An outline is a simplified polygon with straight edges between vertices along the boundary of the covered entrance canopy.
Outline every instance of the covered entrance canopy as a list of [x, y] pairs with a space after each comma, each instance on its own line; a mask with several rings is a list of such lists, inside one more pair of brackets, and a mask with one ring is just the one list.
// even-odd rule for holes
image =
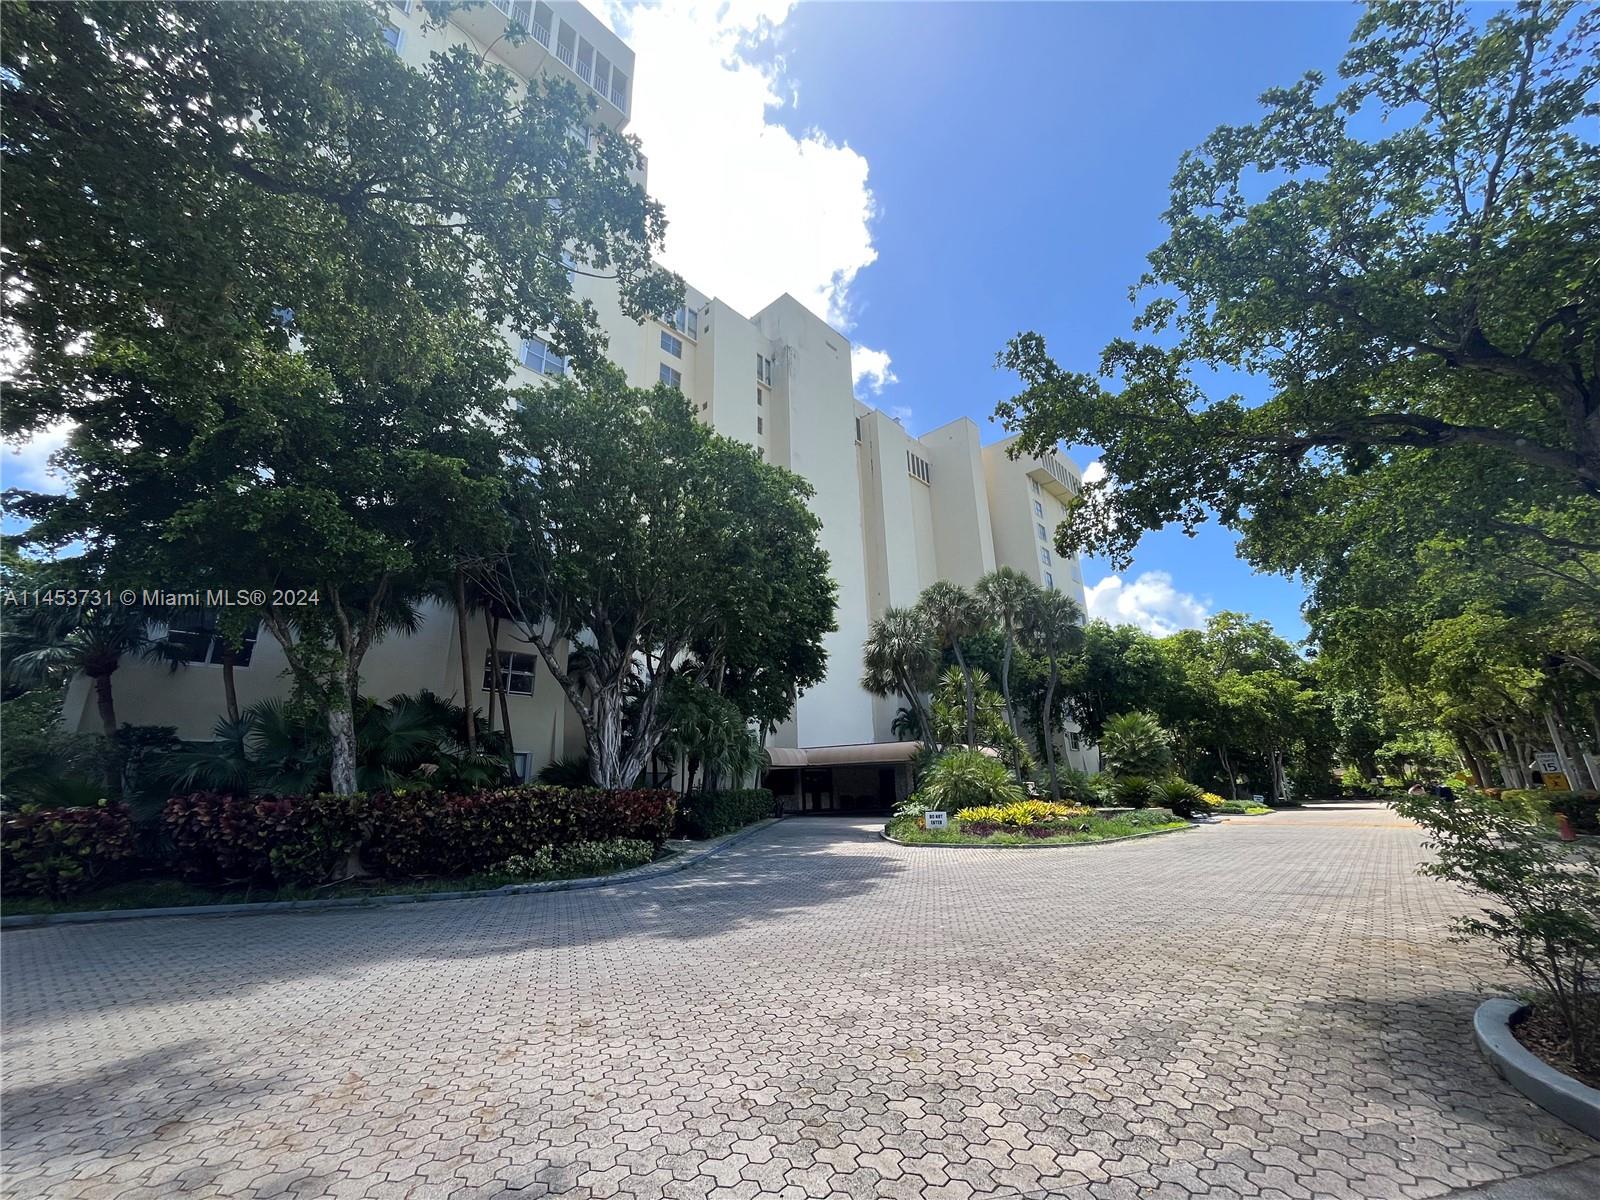
[[854, 815], [887, 815], [910, 791], [910, 764], [920, 749], [920, 743], [903, 741], [803, 748], [768, 748], [769, 767], [763, 780], [785, 812]]

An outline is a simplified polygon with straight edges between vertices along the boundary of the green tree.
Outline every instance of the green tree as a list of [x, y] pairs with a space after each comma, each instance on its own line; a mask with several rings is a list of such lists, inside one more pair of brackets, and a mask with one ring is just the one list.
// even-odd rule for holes
[[1075, 602], [1060, 592], [1040, 589], [1029, 611], [1024, 629], [1030, 650], [1047, 664], [1047, 679], [1040, 710], [1040, 726], [1051, 786], [1052, 801], [1060, 803], [1061, 791], [1054, 746], [1055, 737], [1053, 719], [1057, 687], [1061, 683], [1063, 664], [1082, 651], [1084, 645], [1083, 612]]
[[935, 627], [920, 608], [890, 608], [872, 622], [863, 650], [862, 688], [871, 695], [882, 698], [901, 696], [910, 710], [919, 734], [937, 752], [940, 748], [936, 729], [927, 702], [927, 694], [933, 686], [940, 662], [940, 651]]
[[946, 580], [938, 580], [928, 586], [919, 597], [917, 605], [932, 625], [942, 646], [949, 647], [954, 655], [963, 679], [965, 692], [965, 745], [976, 745], [976, 690], [963, 651], [963, 641], [981, 631], [985, 622], [984, 608], [970, 591]]
[[1152, 713], [1132, 712], [1115, 716], [1106, 722], [1100, 740], [1101, 753], [1109, 772], [1114, 776], [1131, 775], [1149, 778], [1168, 774], [1172, 765], [1172, 736]]
[[1034, 583], [1019, 571], [1010, 567], [1001, 567], [982, 576], [975, 585], [975, 595], [988, 623], [1000, 631], [1003, 645], [999, 677], [1007, 722], [1014, 734], [1017, 730], [1016, 711], [1013, 704], [1011, 685], [1011, 667], [1017, 639], [1022, 630], [1038, 589]]
[[[1136, 328], [1175, 335], [1168, 346], [1114, 340], [1094, 373], [1065, 372], [1051, 360], [1038, 334], [1020, 334], [1001, 356], [1026, 387], [999, 414], [1022, 435], [1016, 453], [1035, 452], [1060, 440], [1098, 445], [1117, 487], [1088, 487], [1057, 534], [1063, 551], [1091, 545], [1124, 563], [1141, 532], [1172, 522], [1191, 529], [1212, 509], [1231, 524], [1271, 523], [1280, 510], [1328, 500], [1350, 476], [1440, 464], [1465, 482], [1479, 464], [1491, 466], [1491, 495], [1469, 488], [1508, 524], [1521, 526], [1530, 496], [1566, 506], [1600, 497], [1600, 308], [1592, 198], [1600, 181], [1600, 148], [1591, 137], [1600, 72], [1600, 14], [1591, 5], [1536, 1], [1492, 13], [1480, 24], [1460, 5], [1375, 3], [1362, 18], [1341, 69], [1345, 87], [1330, 95], [1317, 74], [1263, 96], [1266, 113], [1257, 124], [1219, 129], [1180, 161], [1166, 218], [1169, 233], [1139, 285], [1152, 295]], [[1238, 368], [1265, 378], [1273, 394], [1260, 406], [1205, 394], [1196, 367]], [[1354, 127], [1376, 112], [1388, 121], [1385, 137], [1364, 141]]]
[[362, 658], [377, 638], [414, 620], [411, 606], [462, 558], [496, 542], [505, 480], [497, 430], [507, 421], [508, 330], [544, 334], [581, 364], [603, 351], [592, 309], [571, 296], [567, 265], [616, 279], [624, 311], [635, 317], [672, 308], [682, 285], [650, 264], [665, 222], [634, 179], [641, 161], [636, 141], [590, 123], [594, 102], [569, 85], [541, 81], [528, 88], [465, 46], [432, 56], [424, 69], [409, 69], [380, 38], [383, 5], [158, 4], [9, 6], [4, 13], [7, 210], [4, 287], [12, 298], [5, 333], [13, 368], [4, 432], [22, 435], [62, 418], [76, 424], [61, 461], [73, 484], [67, 496], [10, 495], [7, 507], [32, 523], [23, 538], [49, 548], [81, 543], [91, 576], [176, 588], [212, 585], [261, 593], [260, 620], [284, 648], [298, 693], [325, 713], [333, 748], [332, 787], [355, 788], [355, 714]]
[[[805, 504], [812, 491], [804, 479], [764, 462], [758, 450], [715, 434], [698, 421], [677, 389], [631, 390], [618, 369], [601, 366], [584, 377], [523, 391], [506, 433], [516, 471], [510, 485], [511, 532], [507, 543], [478, 566], [479, 577], [558, 682], [582, 723], [593, 781], [604, 787], [628, 787], [650, 761], [667, 729], [664, 697], [674, 679], [715, 688], [731, 664], [748, 665], [754, 629], [782, 626], [784, 644], [801, 649], [766, 666], [760, 687], [786, 701], [820, 680], [826, 667], [822, 639], [832, 629], [835, 589], [818, 536], [821, 525]], [[778, 701], [769, 699], [759, 717], [782, 719]]]

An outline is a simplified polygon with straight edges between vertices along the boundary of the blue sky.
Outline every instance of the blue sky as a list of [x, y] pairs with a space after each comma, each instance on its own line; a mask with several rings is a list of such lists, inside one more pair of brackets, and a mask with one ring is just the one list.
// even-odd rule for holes
[[[670, 262], [700, 287], [753, 310], [778, 290], [791, 291], [843, 326], [857, 347], [862, 397], [902, 416], [914, 433], [966, 414], [985, 424], [1014, 381], [991, 364], [1006, 340], [1021, 329], [1039, 330], [1064, 366], [1090, 370], [1106, 340], [1129, 331], [1134, 309], [1126, 293], [1164, 233], [1160, 218], [1177, 158], [1219, 124], [1254, 120], [1259, 94], [1316, 68], [1333, 78], [1360, 10], [1347, 3], [1220, 4], [792, 3], [787, 0], [655, 0], [612, 13], [638, 57], [634, 128], [651, 157], [651, 188], [668, 205]], [[1291, 639], [1304, 635], [1298, 583], [1256, 574], [1235, 556], [1233, 534], [1210, 525], [1192, 539], [1173, 529], [1146, 537], [1131, 568], [1110, 584], [1108, 563], [1084, 563], [1095, 607], [1156, 629], [1198, 621], [1224, 607], [1266, 618]], [[1072, 457], [1087, 466], [1096, 451], [1077, 446]]]
[[[994, 353], [1019, 329], [1040, 330], [1060, 363], [1091, 370], [1108, 338], [1127, 332], [1133, 311], [1126, 292], [1162, 235], [1168, 183], [1179, 156], [1220, 124], [1254, 119], [1259, 93], [1316, 67], [1332, 77], [1358, 13], [1349, 4], [997, 4], [814, 4], [795, 9], [780, 46], [800, 101], [780, 116], [794, 132], [813, 125], [848, 143], [870, 162], [878, 258], [853, 284], [854, 337], [890, 352], [897, 381], [879, 403], [909, 407], [914, 431], [960, 416], [987, 417], [1014, 379], [992, 367]], [[1146, 538], [1124, 583], [1147, 571], [1163, 571], [1212, 610], [1232, 607], [1266, 618], [1288, 637], [1303, 636], [1298, 583], [1255, 573], [1234, 555], [1232, 533], [1212, 525], [1192, 539], [1173, 529]], [[1086, 584], [1110, 574], [1107, 563], [1085, 562]], [[1081, 466], [1095, 457], [1092, 448], [1073, 448]]]

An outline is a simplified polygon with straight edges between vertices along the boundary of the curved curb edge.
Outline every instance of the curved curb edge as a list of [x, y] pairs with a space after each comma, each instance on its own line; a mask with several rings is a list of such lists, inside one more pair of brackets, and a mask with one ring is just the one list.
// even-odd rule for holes
[[1526, 1006], [1512, 999], [1494, 998], [1485, 1001], [1476, 1009], [1473, 1020], [1474, 1034], [1480, 1049], [1498, 1075], [1541, 1108], [1593, 1137], [1600, 1138], [1600, 1092], [1550, 1066], [1522, 1045], [1513, 1034], [1512, 1022], [1526, 1011]]
[[1077, 850], [1183, 832], [1199, 827], [1192, 824], [1184, 826], [1076, 843], [993, 845], [952, 843], [924, 843], [908, 842], [891, 836], [885, 827], [878, 835], [884, 840], [896, 845], [919, 850], [929, 849], [976, 850]]
[[492, 889], [297, 900], [35, 914], [0, 917], [0, 929], [34, 928], [67, 924], [86, 924], [149, 918], [184, 917], [217, 917], [267, 914], [288, 911], [318, 911], [357, 907], [380, 907], [429, 902], [511, 896], [618, 886], [681, 872], [699, 864], [779, 822], [780, 818], [769, 818], [728, 835], [713, 844], [683, 852], [670, 859], [612, 875], [507, 885]]

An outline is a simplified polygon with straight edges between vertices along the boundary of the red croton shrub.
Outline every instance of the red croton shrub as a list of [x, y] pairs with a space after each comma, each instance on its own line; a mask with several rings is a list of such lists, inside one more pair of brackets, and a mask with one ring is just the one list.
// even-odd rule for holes
[[0, 875], [7, 893], [62, 898], [114, 880], [135, 857], [130, 810], [124, 804], [103, 802], [97, 807], [54, 809], [27, 809], [6, 815], [0, 826]]
[[673, 826], [676, 802], [674, 792], [640, 789], [612, 792], [589, 788], [569, 789], [534, 785], [460, 794], [413, 789], [345, 796], [235, 797], [206, 792], [172, 799], [164, 815], [180, 872], [201, 882], [321, 883], [348, 864], [386, 878], [469, 874], [486, 870], [511, 857], [577, 842], [629, 838], [660, 844]]

